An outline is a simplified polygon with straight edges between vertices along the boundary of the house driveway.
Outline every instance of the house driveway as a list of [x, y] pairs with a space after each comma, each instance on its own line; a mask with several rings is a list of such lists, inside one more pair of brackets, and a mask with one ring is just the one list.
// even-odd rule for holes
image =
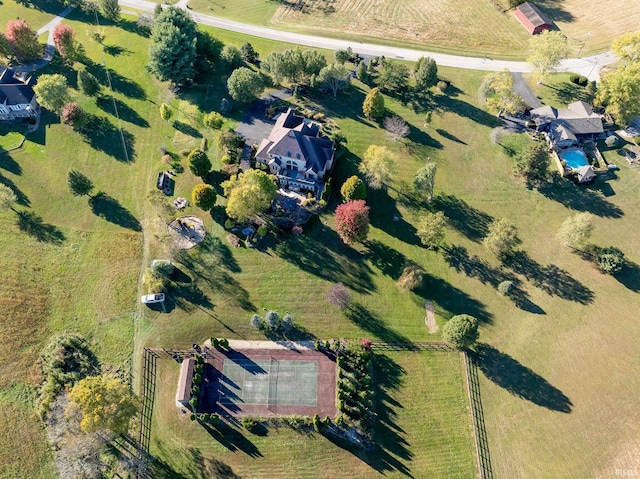
[[543, 106], [542, 104], [528, 85], [523, 78], [522, 73], [518, 72], [511, 72], [512, 76], [514, 80], [514, 84], [513, 91], [517, 94], [533, 109]]
[[245, 138], [248, 145], [259, 144], [263, 138], [268, 137], [275, 123], [275, 119], [270, 119], [266, 117], [265, 112], [266, 108], [272, 103], [280, 99], [285, 99], [291, 96], [290, 92], [286, 90], [278, 90], [264, 96], [253, 104], [246, 113], [241, 121], [236, 128], [236, 132], [240, 134]]

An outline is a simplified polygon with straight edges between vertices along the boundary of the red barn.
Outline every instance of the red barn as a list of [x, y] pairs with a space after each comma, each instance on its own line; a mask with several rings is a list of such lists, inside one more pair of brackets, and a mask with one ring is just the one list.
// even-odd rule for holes
[[516, 7], [515, 16], [528, 31], [532, 35], [538, 34], [547, 29], [551, 29], [551, 23], [545, 15], [533, 4], [526, 2]]

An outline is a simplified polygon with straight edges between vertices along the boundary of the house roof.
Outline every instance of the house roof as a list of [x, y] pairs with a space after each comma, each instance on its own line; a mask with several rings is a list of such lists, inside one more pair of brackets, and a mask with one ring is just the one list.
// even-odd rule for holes
[[33, 76], [25, 81], [16, 77], [14, 71], [8, 68], [0, 73], [0, 104], [10, 105], [29, 104], [35, 95], [32, 87], [35, 82]]
[[549, 19], [534, 5], [530, 3], [526, 2], [516, 7], [526, 19], [530, 24], [533, 28], [545, 25], [550, 25]]
[[268, 138], [261, 141], [255, 157], [267, 160], [275, 156], [300, 160], [304, 160], [306, 164], [306, 170], [318, 173], [324, 171], [326, 165], [331, 159], [334, 152], [334, 142], [325, 137], [320, 136], [320, 129], [318, 125], [296, 114], [290, 107], [286, 113], [280, 114]]
[[583, 182], [588, 181], [596, 177], [596, 174], [593, 169], [591, 165], [584, 165], [586, 166], [582, 166], [577, 169], [578, 179], [579, 182]]
[[194, 373], [195, 359], [193, 358], [187, 358], [182, 362], [181, 367], [176, 395], [176, 404], [178, 407], [182, 407], [182, 403], [190, 401], [192, 382]]
[[531, 110], [530, 114], [533, 121], [539, 126], [548, 124], [552, 131], [561, 126], [569, 130], [575, 134], [594, 134], [604, 132], [601, 115], [594, 113], [590, 105], [582, 101], [578, 101], [570, 104], [566, 109], [558, 109], [548, 106], [541, 107]]

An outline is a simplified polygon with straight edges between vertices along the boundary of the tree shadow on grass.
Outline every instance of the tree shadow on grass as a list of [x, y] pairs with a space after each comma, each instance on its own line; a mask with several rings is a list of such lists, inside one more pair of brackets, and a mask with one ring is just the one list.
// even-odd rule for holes
[[361, 293], [370, 293], [375, 291], [375, 285], [372, 280], [372, 272], [370, 268], [363, 260], [363, 255], [357, 251], [343, 244], [335, 231], [323, 226], [317, 235], [312, 233], [289, 238], [276, 244], [273, 250], [276, 255], [301, 269], [320, 278], [334, 283], [341, 282], [355, 291]]
[[448, 194], [442, 193], [434, 198], [433, 204], [436, 209], [442, 211], [448, 219], [448, 224], [453, 227], [472, 241], [478, 242], [488, 234], [488, 230], [489, 224], [493, 221], [493, 217], [482, 211], [471, 206], [463, 200]]
[[87, 71], [96, 77], [101, 85], [107, 89], [109, 86], [109, 78], [111, 81], [111, 87], [115, 91], [120, 93], [130, 98], [145, 100], [146, 98], [146, 94], [142, 87], [136, 82], [124, 76], [113, 70], [109, 69], [107, 78], [107, 72], [104, 65], [89, 61], [86, 65]]
[[134, 231], [142, 231], [141, 225], [137, 219], [114, 198], [103, 192], [99, 192], [88, 201], [94, 214], [101, 217], [109, 222]]
[[469, 119], [483, 125], [494, 127], [501, 126], [502, 122], [498, 118], [471, 104], [462, 100], [446, 95], [439, 95], [435, 97], [436, 109], [443, 112], [450, 112]]
[[8, 172], [18, 176], [22, 174], [22, 169], [21, 165], [12, 158], [9, 153], [4, 151], [0, 150], [0, 168], [5, 170]]
[[500, 351], [487, 344], [480, 343], [475, 346], [475, 351], [469, 351], [470, 357], [488, 379], [516, 396], [548, 409], [565, 413], [571, 413], [573, 405], [568, 397], [542, 377], [507, 354]]
[[548, 15], [553, 22], [563, 22], [570, 23], [576, 20], [575, 16], [570, 12], [566, 10], [563, 6], [563, 2], [556, 0], [539, 0], [535, 3], [542, 8], [544, 12]]
[[203, 424], [201, 422], [202, 427], [208, 432], [210, 436], [231, 452], [241, 451], [253, 458], [263, 457], [262, 453], [259, 450], [251, 441], [244, 436], [240, 430], [230, 426], [225, 421], [218, 421], [215, 425]]
[[408, 441], [404, 438], [405, 432], [396, 422], [398, 417], [397, 410], [404, 407], [392, 395], [392, 391], [398, 391], [404, 381], [405, 370], [388, 356], [376, 353], [373, 357], [373, 377], [375, 404], [375, 410], [377, 418], [374, 432], [375, 442], [375, 447], [372, 452], [366, 454], [366, 461], [379, 472], [383, 473], [387, 471], [398, 471], [409, 477], [413, 477], [405, 463], [411, 461], [413, 457]]
[[454, 135], [442, 129], [436, 129], [436, 132], [443, 137], [449, 140], [460, 144], [467, 145], [467, 143], [462, 140], [458, 138]]
[[55, 226], [44, 222], [42, 218], [34, 212], [22, 211], [17, 213], [17, 224], [19, 229], [41, 242], [59, 245], [67, 239], [62, 232]]
[[608, 201], [598, 193], [595, 193], [591, 190], [580, 185], [576, 185], [570, 181], [561, 177], [556, 173], [548, 183], [539, 187], [538, 191], [547, 198], [557, 202], [572, 210], [588, 212], [601, 217], [610, 218], [619, 218], [623, 216], [624, 212], [616, 205]]
[[230, 466], [212, 457], [203, 457], [199, 450], [194, 448], [190, 448], [188, 453], [192, 456], [188, 464], [192, 465], [191, 477], [195, 479], [208, 479], [212, 478], [221, 479], [241, 479], [233, 470]]
[[366, 241], [367, 250], [366, 257], [371, 263], [385, 275], [395, 280], [399, 278], [406, 261], [406, 257], [401, 253], [387, 245], [377, 240]]
[[562, 82], [555, 85], [544, 85], [554, 90], [554, 95], [559, 102], [567, 104], [580, 100], [581, 101], [590, 102], [594, 99], [587, 92], [584, 87], [568, 82]]
[[513, 273], [500, 268], [495, 268], [479, 257], [475, 255], [471, 256], [466, 248], [460, 245], [447, 245], [442, 247], [444, 252], [443, 259], [453, 268], [459, 273], [463, 274], [468, 277], [474, 278], [485, 284], [489, 284], [495, 288], [503, 281], [509, 280], [516, 284], [520, 282]]
[[123, 18], [119, 18], [117, 22], [117, 26], [128, 32], [136, 34], [141, 36], [145, 38], [150, 38], [150, 29], [138, 26], [137, 21], [128, 20]]
[[344, 310], [345, 316], [357, 326], [373, 336], [381, 340], [392, 343], [412, 343], [408, 338], [390, 328], [385, 322], [359, 303], [353, 302]]
[[430, 300], [436, 303], [437, 307], [437, 313], [444, 317], [451, 317], [460, 314], [468, 314], [473, 316], [482, 322], [489, 324], [492, 322], [492, 315], [486, 309], [484, 304], [441, 278], [426, 274], [424, 278], [423, 283], [420, 287], [414, 290], [417, 296], [421, 298], [421, 306], [424, 306], [424, 300]]
[[20, 190], [17, 186], [11, 179], [4, 176], [0, 173], [0, 183], [10, 188], [15, 194], [17, 199], [16, 203], [21, 206], [30, 207], [30, 201], [26, 194]]
[[190, 312], [195, 311], [196, 306], [209, 310], [213, 309], [214, 305], [206, 294], [196, 285], [192, 283], [176, 283], [171, 289], [167, 299], [172, 299], [176, 306], [185, 311]]
[[314, 340], [318, 338], [315, 335], [308, 331], [303, 327], [296, 324], [291, 330], [287, 331], [281, 328], [277, 330], [267, 329], [263, 329], [266, 338], [272, 341], [299, 341]]
[[181, 121], [177, 120], [173, 122], [173, 127], [177, 130], [185, 135], [190, 136], [194, 138], [202, 138], [202, 134], [195, 128]]
[[372, 191], [368, 194], [367, 203], [375, 213], [370, 215], [370, 219], [371, 225], [381, 230], [403, 242], [408, 244], [415, 245], [419, 245], [419, 239], [416, 234], [416, 227], [405, 221], [397, 207], [397, 200], [391, 197], [386, 190]]
[[376, 422], [374, 430], [374, 445], [372, 449], [366, 450], [329, 432], [322, 434], [335, 445], [351, 453], [383, 475], [396, 471], [408, 477], [413, 477], [409, 468], [405, 463], [411, 461], [414, 455], [410, 449], [410, 445], [405, 437], [405, 431], [397, 423], [398, 414], [396, 410], [404, 408], [392, 395], [392, 391], [397, 391], [403, 383], [406, 372], [403, 368], [387, 355], [375, 354], [372, 359]]
[[529, 280], [537, 287], [551, 296], [557, 296], [563, 299], [578, 302], [582, 304], [590, 304], [593, 300], [594, 292], [575, 279], [566, 271], [552, 264], [544, 266], [536, 262], [528, 256], [526, 252], [518, 251], [505, 259], [504, 264], [516, 273], [525, 277]]
[[115, 57], [124, 54], [129, 55], [133, 52], [119, 45], [103, 45], [103, 49], [105, 53], [111, 56]]
[[88, 115], [87, 125], [82, 128], [81, 133], [84, 139], [91, 147], [108, 155], [120, 161], [129, 163], [135, 161], [135, 139], [133, 135], [126, 130], [117, 128], [108, 118], [92, 115]]
[[241, 308], [248, 311], [255, 311], [256, 309], [250, 299], [249, 293], [242, 286], [230, 273], [239, 273], [240, 269], [228, 247], [222, 243], [220, 239], [207, 237], [198, 247], [187, 250], [181, 250], [176, 253], [176, 260], [194, 276], [195, 287], [199, 287], [198, 283], [202, 281], [212, 290], [217, 292]]
[[109, 96], [103, 96], [97, 99], [97, 105], [104, 111], [115, 116], [116, 116], [113, 105], [115, 100], [115, 102], [118, 114], [122, 120], [144, 128], [148, 128], [149, 124], [146, 119], [142, 118], [139, 114], [125, 103], [119, 100]]
[[628, 289], [635, 292], [640, 292], [640, 266], [637, 264], [626, 259], [624, 267], [620, 272], [613, 275], [616, 280], [622, 284]]

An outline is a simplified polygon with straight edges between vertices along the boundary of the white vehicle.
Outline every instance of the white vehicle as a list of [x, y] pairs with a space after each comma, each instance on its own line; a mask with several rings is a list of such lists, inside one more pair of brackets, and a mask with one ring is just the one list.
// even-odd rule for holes
[[165, 301], [165, 294], [163, 293], [158, 293], [154, 294], [151, 294], [142, 296], [140, 301], [144, 304], [148, 304], [161, 303]]

